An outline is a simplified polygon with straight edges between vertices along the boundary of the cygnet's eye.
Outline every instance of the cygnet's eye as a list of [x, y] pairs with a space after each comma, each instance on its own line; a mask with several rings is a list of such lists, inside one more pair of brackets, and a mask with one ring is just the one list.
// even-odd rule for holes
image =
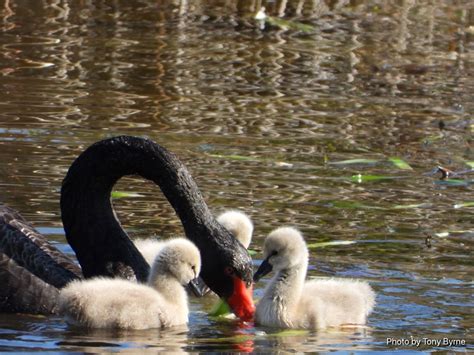
[[272, 251], [272, 253], [270, 254], [270, 258], [272, 256], [278, 255], [278, 251], [276, 250]]

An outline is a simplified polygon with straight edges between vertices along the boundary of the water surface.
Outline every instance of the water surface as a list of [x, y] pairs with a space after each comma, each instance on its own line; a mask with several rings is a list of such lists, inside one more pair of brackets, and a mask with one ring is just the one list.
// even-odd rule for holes
[[[457, 181], [441, 181], [438, 174], [428, 174], [440, 165], [459, 172], [474, 166], [472, 116], [474, 105], [474, 9], [470, 1], [377, 1], [323, 2], [289, 2], [284, 18], [292, 22], [279, 26], [267, 24], [263, 30], [251, 19], [251, 2], [210, 2], [208, 6], [192, 2], [180, 8], [166, 2], [142, 1], [115, 2], [33, 1], [8, 1], [1, 12], [0, 53], [0, 200], [19, 211], [64, 251], [72, 254], [63, 235], [58, 207], [60, 183], [73, 159], [90, 144], [102, 138], [123, 134], [147, 136], [175, 152], [188, 166], [214, 213], [235, 207], [248, 213], [256, 224], [252, 248], [260, 252], [265, 234], [280, 225], [298, 226], [309, 243], [336, 241], [356, 242], [311, 249], [309, 277], [353, 277], [369, 281], [377, 293], [377, 305], [365, 329], [279, 334], [274, 330], [206, 316], [214, 299], [193, 300], [189, 329], [134, 331], [86, 331], [68, 326], [61, 318], [10, 314], [0, 315], [0, 350], [5, 351], [160, 351], [299, 351], [415, 349], [411, 344], [387, 345], [389, 339], [463, 339], [472, 350], [473, 312], [473, 175], [461, 175]], [[183, 234], [178, 218], [157, 188], [135, 177], [122, 179], [115, 189], [142, 195], [114, 200], [121, 222], [133, 238], [153, 236], [163, 238]], [[422, 344], [422, 350], [467, 350], [443, 344]], [[281, 8], [267, 3], [267, 13], [276, 16]], [[255, 297], [261, 296], [266, 279], [256, 285]], [[312, 26], [303, 30], [293, 25], [300, 22]], [[408, 167], [389, 160], [395, 157], [407, 163]], [[297, 3], [305, 3], [299, 15]]]

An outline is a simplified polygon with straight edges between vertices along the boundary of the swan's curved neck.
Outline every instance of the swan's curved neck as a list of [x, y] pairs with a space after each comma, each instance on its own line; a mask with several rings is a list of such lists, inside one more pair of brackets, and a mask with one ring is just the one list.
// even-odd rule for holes
[[128, 237], [116, 217], [110, 201], [112, 188], [121, 177], [128, 175], [139, 175], [156, 183], [174, 208], [182, 222], [187, 236], [194, 241], [214, 243], [212, 230], [218, 228], [194, 181], [182, 163], [170, 152], [150, 140], [124, 136], [101, 141], [91, 146], [76, 159], [70, 168], [63, 182], [61, 193], [61, 212], [67, 239], [74, 250], [82, 267], [84, 276], [89, 277], [100, 275], [134, 278], [145, 282], [149, 271], [148, 265]]

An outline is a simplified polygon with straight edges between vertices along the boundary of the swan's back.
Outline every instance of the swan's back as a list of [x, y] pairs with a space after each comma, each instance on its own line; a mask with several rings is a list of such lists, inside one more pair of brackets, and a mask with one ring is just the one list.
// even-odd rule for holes
[[307, 281], [304, 286], [302, 296], [298, 305], [297, 315], [294, 319], [301, 320], [303, 328], [319, 329], [344, 325], [362, 325], [366, 323], [367, 317], [372, 310], [375, 304], [375, 293], [367, 282], [358, 280], [344, 279], [320, 279]]
[[21, 266], [13, 259], [0, 251], [0, 312], [25, 312], [35, 314], [47, 314], [56, 313], [57, 309], [57, 300], [59, 293], [57, 288], [45, 282], [27, 269]]
[[19, 213], [6, 206], [0, 204], [0, 312], [21, 312], [47, 314], [56, 312], [58, 289], [69, 282], [82, 276], [80, 267], [48, 242], [44, 237], [22, 218]]
[[71, 323], [92, 328], [149, 329], [170, 326], [172, 322], [164, 316], [163, 307], [165, 303], [160, 294], [148, 286], [121, 279], [98, 278], [85, 281], [74, 281], [61, 290], [59, 301], [59, 312], [65, 315], [67, 320]]

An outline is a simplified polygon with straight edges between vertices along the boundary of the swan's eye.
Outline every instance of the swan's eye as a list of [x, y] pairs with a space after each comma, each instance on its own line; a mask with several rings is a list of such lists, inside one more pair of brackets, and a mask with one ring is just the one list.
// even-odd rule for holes
[[234, 269], [232, 267], [228, 266], [226, 267], [225, 267], [224, 271], [226, 275], [231, 276], [233, 276], [235, 273]]

